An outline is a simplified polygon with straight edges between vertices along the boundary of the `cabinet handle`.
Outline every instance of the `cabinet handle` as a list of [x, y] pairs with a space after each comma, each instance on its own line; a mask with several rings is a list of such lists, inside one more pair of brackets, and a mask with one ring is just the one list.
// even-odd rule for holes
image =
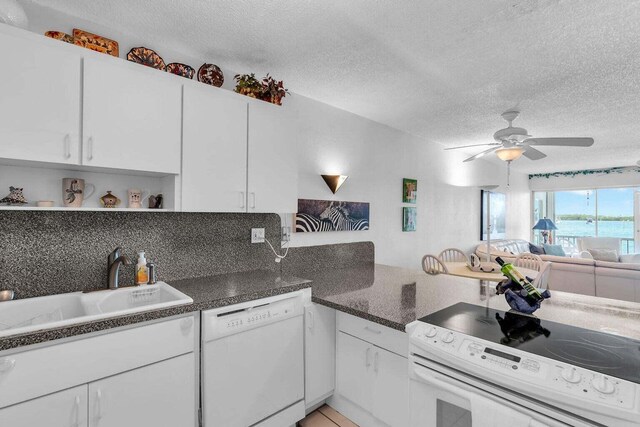
[[381, 334], [382, 332], [383, 331], [372, 328], [368, 326], [365, 326], [364, 329], [370, 332], [377, 334]]
[[241, 209], [245, 209], [245, 192], [240, 192], [241, 198], [240, 207]]
[[81, 397], [77, 396], [75, 398], [74, 405], [75, 421], [73, 425], [75, 427], [79, 427], [80, 423], [80, 398]]
[[367, 368], [371, 366], [370, 360], [370, 353], [371, 349], [369, 346], [366, 350], [365, 359], [365, 365]]
[[309, 330], [313, 330], [314, 328], [314, 318], [313, 313], [314, 312], [310, 311], [308, 313], [308, 328]]
[[68, 159], [71, 157], [70, 144], [70, 135], [68, 134], [66, 134], [64, 138], [64, 156], [67, 160]]
[[96, 393], [96, 399], [97, 397], [96, 404], [96, 419], [98, 419], [98, 420], [102, 418], [102, 394], [100, 389], [98, 389]]
[[377, 350], [374, 354], [374, 364], [373, 362], [374, 368], [374, 372], [377, 373], [378, 371], [378, 361], [379, 355]]
[[248, 193], [251, 195], [252, 199], [251, 209], [255, 209], [256, 207], [256, 197], [255, 192], [250, 192], [252, 193]]
[[15, 364], [15, 359], [6, 358], [1, 361], [0, 362], [0, 373], [6, 373], [10, 371], [14, 368]]
[[89, 137], [87, 141], [87, 158], [89, 161], [93, 160], [93, 137]]

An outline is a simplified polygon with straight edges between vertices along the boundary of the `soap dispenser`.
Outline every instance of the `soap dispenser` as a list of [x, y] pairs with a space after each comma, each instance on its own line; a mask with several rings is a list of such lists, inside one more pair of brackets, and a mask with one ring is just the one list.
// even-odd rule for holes
[[148, 269], [144, 251], [138, 252], [138, 259], [136, 267], [135, 276], [135, 284], [137, 285], [148, 284]]

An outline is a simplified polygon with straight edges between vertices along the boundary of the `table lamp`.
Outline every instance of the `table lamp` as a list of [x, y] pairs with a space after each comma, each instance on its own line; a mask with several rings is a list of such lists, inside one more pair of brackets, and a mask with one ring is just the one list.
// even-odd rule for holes
[[550, 237], [550, 230], [557, 230], [556, 226], [552, 220], [545, 218], [537, 220], [539, 221], [534, 225], [533, 230], [541, 230], [541, 234], [543, 237], [543, 243], [552, 243], [552, 239]]

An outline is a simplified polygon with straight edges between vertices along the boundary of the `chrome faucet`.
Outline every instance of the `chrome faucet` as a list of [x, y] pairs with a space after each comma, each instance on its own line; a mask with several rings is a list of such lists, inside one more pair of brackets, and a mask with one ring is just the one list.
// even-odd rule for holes
[[119, 274], [121, 265], [131, 265], [131, 260], [127, 256], [121, 254], [122, 248], [118, 246], [113, 252], [109, 254], [108, 259], [108, 289], [117, 289], [119, 286]]

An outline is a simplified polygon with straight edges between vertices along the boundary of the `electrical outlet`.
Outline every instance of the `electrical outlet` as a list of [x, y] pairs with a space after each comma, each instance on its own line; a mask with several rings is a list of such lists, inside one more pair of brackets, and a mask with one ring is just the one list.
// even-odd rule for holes
[[281, 237], [281, 241], [284, 242], [288, 242], [290, 241], [291, 233], [290, 227], [286, 226], [283, 226], [282, 228]]
[[251, 231], [251, 243], [264, 243], [265, 239], [265, 229], [263, 228], [252, 228]]

